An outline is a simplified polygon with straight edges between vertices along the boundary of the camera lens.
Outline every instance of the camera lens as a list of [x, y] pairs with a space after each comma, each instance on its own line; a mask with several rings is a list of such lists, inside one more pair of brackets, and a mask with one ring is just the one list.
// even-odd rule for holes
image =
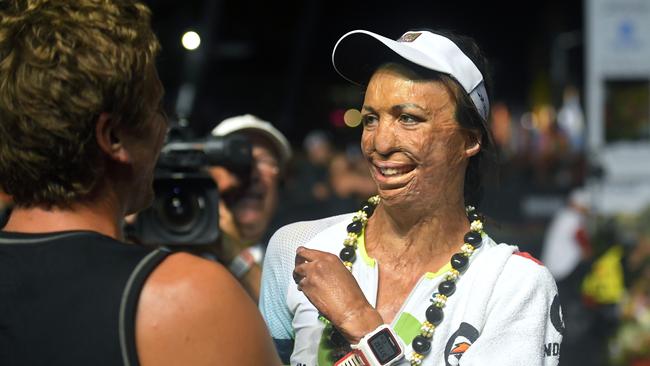
[[201, 217], [201, 213], [205, 206], [205, 198], [193, 192], [185, 190], [179, 187], [173, 187], [165, 198], [159, 201], [155, 208], [155, 213], [157, 218], [161, 223], [164, 228], [172, 232], [179, 233], [186, 233], [191, 231], [197, 224]]

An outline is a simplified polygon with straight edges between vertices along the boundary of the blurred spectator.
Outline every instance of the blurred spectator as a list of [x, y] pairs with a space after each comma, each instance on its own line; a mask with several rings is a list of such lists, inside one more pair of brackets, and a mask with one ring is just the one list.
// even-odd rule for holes
[[337, 153], [332, 160], [329, 168], [330, 182], [335, 194], [338, 199], [352, 201], [351, 209], [355, 208], [368, 197], [376, 194], [376, 186], [373, 181], [358, 145], [354, 144], [347, 147], [345, 152]]
[[319, 218], [337, 213], [343, 213], [346, 209], [341, 207], [330, 181], [330, 165], [338, 153], [329, 133], [321, 130], [313, 130], [307, 134], [303, 141], [304, 157], [294, 162], [294, 172], [287, 180], [282, 199], [281, 216], [282, 222], [275, 226], [278, 227], [289, 222], [307, 220]]
[[491, 128], [495, 144], [498, 150], [501, 160], [510, 160], [516, 152], [514, 143], [512, 127], [511, 114], [507, 105], [503, 102], [497, 102], [492, 106], [491, 111], [492, 119]]
[[538, 187], [558, 186], [560, 182], [569, 185], [565, 178], [561, 182], [557, 180], [563, 162], [569, 149], [569, 145], [568, 140], [558, 126], [556, 118], [556, 112], [553, 106], [547, 105], [541, 105], [534, 113], [534, 126], [536, 130], [535, 138], [533, 148], [534, 154], [535, 182]]
[[592, 250], [586, 229], [587, 219], [591, 207], [589, 193], [582, 189], [576, 189], [571, 192], [566, 206], [554, 216], [548, 228], [545, 236], [541, 258], [558, 283], [564, 280], [577, 270], [582, 263], [589, 263], [592, 254]]
[[239, 134], [248, 138], [252, 144], [252, 168], [249, 177], [241, 177], [221, 166], [213, 166], [208, 169], [218, 186], [221, 198], [219, 202], [219, 226], [222, 232], [221, 244], [216, 253], [219, 260], [228, 266], [231, 271], [239, 280], [253, 298], [258, 301], [261, 275], [261, 265], [266, 245], [262, 241], [267, 233], [278, 203], [278, 187], [291, 155], [291, 148], [285, 136], [268, 122], [249, 114], [224, 119], [212, 131], [212, 136], [224, 136]]
[[294, 160], [281, 194], [281, 205], [272, 226], [273, 230], [291, 222], [309, 220], [346, 213], [356, 210], [361, 202], [374, 193], [376, 189], [360, 151], [360, 147], [356, 144], [349, 145], [342, 151], [337, 148], [330, 133], [322, 130], [313, 130], [307, 134], [303, 141], [304, 155], [299, 156]]
[[297, 179], [300, 185], [310, 196], [308, 199], [314, 201], [326, 201], [332, 194], [332, 190], [329, 184], [329, 166], [335, 155], [335, 149], [332, 143], [331, 138], [327, 133], [321, 130], [315, 130], [308, 133], [303, 142], [303, 147], [307, 157], [307, 161], [299, 167]]
[[564, 90], [563, 103], [559, 110], [557, 118], [560, 129], [565, 133], [569, 140], [570, 148], [573, 153], [578, 153], [582, 152], [584, 148], [585, 136], [584, 137], [585, 129], [584, 114], [580, 102], [580, 96], [577, 88], [571, 85]]

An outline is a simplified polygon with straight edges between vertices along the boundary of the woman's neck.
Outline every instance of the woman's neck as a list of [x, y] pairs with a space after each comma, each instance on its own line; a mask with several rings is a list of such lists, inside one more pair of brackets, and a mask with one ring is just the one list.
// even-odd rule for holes
[[462, 244], [464, 235], [469, 229], [469, 224], [464, 207], [460, 204], [438, 207], [434, 210], [419, 212], [413, 210], [393, 209], [380, 204], [369, 221], [366, 230], [366, 248], [370, 256], [398, 266], [409, 267], [419, 266], [428, 271], [437, 271], [441, 265], [448, 262], [451, 255], [456, 252]]

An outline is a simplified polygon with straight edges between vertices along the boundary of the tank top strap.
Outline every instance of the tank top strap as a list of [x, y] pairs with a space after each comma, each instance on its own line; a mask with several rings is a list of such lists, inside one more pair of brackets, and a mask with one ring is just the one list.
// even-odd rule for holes
[[135, 320], [138, 302], [142, 288], [146, 280], [151, 273], [171, 252], [167, 247], [161, 247], [151, 252], [141, 260], [131, 273], [123, 291], [120, 304], [119, 323], [119, 331], [120, 345], [123, 361], [125, 366], [135, 366], [139, 365], [139, 361], [136, 347], [135, 332]]

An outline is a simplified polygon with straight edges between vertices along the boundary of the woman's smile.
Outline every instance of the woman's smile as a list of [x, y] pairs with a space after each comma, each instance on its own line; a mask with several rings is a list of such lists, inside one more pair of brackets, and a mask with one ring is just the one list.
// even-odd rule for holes
[[384, 161], [371, 161], [372, 174], [377, 184], [379, 189], [392, 189], [402, 187], [412, 180], [415, 174], [416, 169], [416, 165], [411, 163]]

